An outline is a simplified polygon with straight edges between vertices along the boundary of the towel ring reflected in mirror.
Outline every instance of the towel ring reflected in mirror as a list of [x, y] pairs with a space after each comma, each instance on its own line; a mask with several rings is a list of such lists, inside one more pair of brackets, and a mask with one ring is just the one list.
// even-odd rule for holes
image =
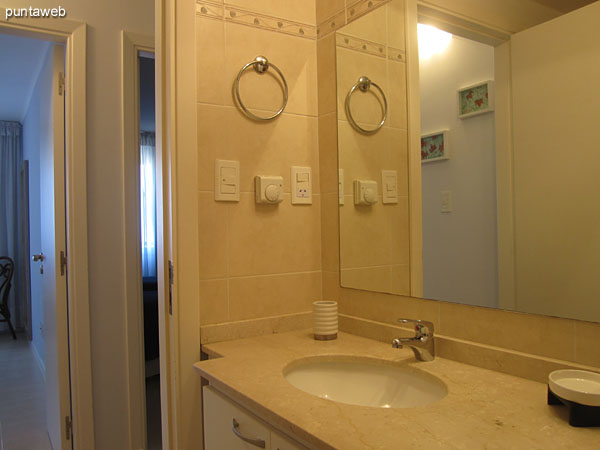
[[[269, 121], [274, 119], [280, 115], [286, 107], [288, 100], [288, 86], [285, 77], [279, 68], [275, 65], [269, 62], [266, 57], [258, 55], [254, 60], [244, 65], [237, 75], [235, 82], [235, 97], [240, 107], [246, 116], [254, 120], [263, 121]], [[275, 113], [268, 117], [261, 117], [254, 114], [246, 107], [241, 99], [239, 85], [242, 74], [250, 67], [254, 67], [255, 71], [260, 74], [264, 74], [270, 68], [276, 71], [283, 83], [284, 91], [284, 97], [282, 107]]]
[[[353, 85], [346, 96], [345, 107], [347, 118], [354, 129], [361, 133], [368, 135], [374, 134], [381, 129], [387, 119], [388, 109], [388, 103], [384, 92], [379, 85], [372, 81], [367, 76], [361, 76], [356, 84]], [[383, 115], [381, 121], [377, 127], [369, 130], [361, 127], [355, 120], [352, 114], [350, 105], [352, 96], [356, 89], [358, 89], [364, 93], [368, 92], [373, 85], [379, 92], [383, 101], [384, 106]]]

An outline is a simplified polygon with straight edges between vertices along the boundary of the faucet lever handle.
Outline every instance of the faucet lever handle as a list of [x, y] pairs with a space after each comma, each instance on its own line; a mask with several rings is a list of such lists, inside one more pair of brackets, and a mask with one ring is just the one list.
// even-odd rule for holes
[[426, 339], [433, 336], [434, 332], [434, 324], [431, 322], [422, 320], [410, 319], [405, 319], [402, 318], [397, 321], [402, 324], [414, 324], [415, 338], [424, 338]]

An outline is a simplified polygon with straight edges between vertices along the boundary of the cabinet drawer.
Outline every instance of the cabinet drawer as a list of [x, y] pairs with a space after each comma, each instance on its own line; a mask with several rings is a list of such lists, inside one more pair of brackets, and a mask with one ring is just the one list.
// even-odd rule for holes
[[272, 430], [271, 435], [271, 450], [306, 450], [306, 447], [301, 446], [288, 438]]
[[[210, 386], [204, 386], [203, 393], [204, 435], [205, 450], [255, 450], [260, 448], [271, 449], [270, 430], [257, 419]], [[242, 437], [255, 441], [257, 444], [264, 443], [262, 447], [246, 441]], [[234, 422], [238, 424], [237, 429], [239, 436], [234, 433], [233, 426]]]

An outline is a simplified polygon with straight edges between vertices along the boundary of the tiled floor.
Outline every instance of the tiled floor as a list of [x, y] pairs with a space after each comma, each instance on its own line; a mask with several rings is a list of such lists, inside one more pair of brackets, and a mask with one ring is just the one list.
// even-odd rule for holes
[[0, 339], [0, 450], [52, 450], [46, 430], [45, 419], [45, 393], [44, 380], [28, 341], [20, 334], [15, 342], [9, 335], [1, 334]]

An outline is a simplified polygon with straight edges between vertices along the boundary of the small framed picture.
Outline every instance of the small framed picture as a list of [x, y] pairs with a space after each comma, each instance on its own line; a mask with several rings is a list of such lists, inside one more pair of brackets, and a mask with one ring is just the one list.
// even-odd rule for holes
[[490, 80], [462, 88], [458, 90], [458, 104], [459, 108], [458, 115], [461, 119], [494, 111], [494, 103], [495, 99], [494, 92], [494, 81]]
[[450, 158], [448, 136], [448, 130], [441, 130], [434, 133], [425, 134], [421, 136], [421, 159], [422, 163], [426, 163], [435, 161], [446, 160]]

